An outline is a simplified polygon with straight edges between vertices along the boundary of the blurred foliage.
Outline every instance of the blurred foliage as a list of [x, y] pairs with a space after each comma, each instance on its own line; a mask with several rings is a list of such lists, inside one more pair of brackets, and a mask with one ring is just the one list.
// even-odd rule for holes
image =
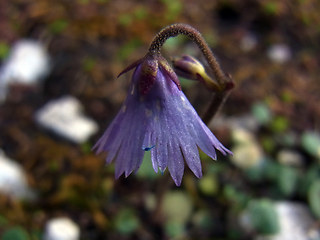
[[181, 191], [176, 191], [172, 192], [168, 192], [164, 197], [163, 204], [163, 213], [166, 219], [165, 230], [169, 237], [175, 237], [179, 236], [184, 235], [185, 230], [185, 226], [187, 222], [190, 218], [192, 210], [192, 204], [189, 198], [186, 194]]
[[301, 142], [301, 143], [304, 149], [311, 155], [315, 157], [320, 160], [320, 137], [319, 133], [306, 132], [302, 135]]
[[312, 183], [312, 184], [310, 187], [308, 196], [309, 202], [311, 209], [316, 217], [319, 219], [320, 217], [320, 200], [319, 202], [320, 194], [320, 179], [318, 176], [318, 179]]
[[139, 220], [136, 215], [132, 209], [121, 209], [118, 213], [114, 221], [116, 230], [122, 234], [128, 235], [135, 231], [139, 226]]
[[266, 104], [262, 103], [255, 103], [252, 107], [252, 111], [253, 115], [257, 120], [259, 123], [264, 125], [270, 123], [270, 122], [272, 118], [270, 110]]
[[260, 233], [265, 234], [273, 234], [277, 233], [280, 229], [278, 218], [275, 208], [272, 202], [266, 199], [262, 199], [264, 200], [254, 200], [250, 201], [248, 208], [248, 213], [254, 228], [254, 229]]
[[3, 59], [7, 57], [9, 53], [10, 48], [7, 43], [3, 42], [0, 42], [0, 59]]
[[4, 232], [1, 238], [1, 240], [28, 240], [30, 239], [27, 232], [22, 228], [20, 227], [14, 227], [9, 229]]
[[[37, 193], [37, 199], [33, 202], [23, 201], [0, 195], [0, 240], [19, 239], [37, 240], [41, 238], [47, 220], [56, 216], [70, 216], [81, 228], [81, 239], [241, 239], [252, 239], [264, 234], [276, 233], [279, 229], [279, 222], [274, 206], [275, 201], [297, 201], [309, 206], [314, 217], [320, 219], [319, 194], [320, 164], [319, 160], [320, 92], [319, 78], [320, 4], [319, 0], [297, 1], [278, 0], [255, 1], [220, 0], [216, 1], [162, 0], [157, 1], [63, 0], [54, 1], [6, 0], [0, 2], [0, 62], [3, 63], [15, 41], [24, 38], [37, 39], [45, 43], [52, 58], [52, 72], [40, 89], [27, 89], [23, 91], [12, 86], [10, 97], [0, 105], [0, 147], [11, 158], [20, 163], [27, 172], [28, 182]], [[261, 148], [262, 157], [257, 165], [247, 168], [240, 168], [232, 162], [232, 157], [227, 159], [218, 153], [218, 161], [213, 161], [200, 150], [203, 167], [203, 177], [199, 181], [187, 168], [182, 186], [177, 189], [166, 172], [162, 175], [154, 173], [148, 151], [138, 172], [126, 178], [114, 179], [114, 165], [105, 166], [103, 156], [95, 156], [91, 151], [92, 145], [115, 115], [126, 94], [130, 74], [115, 80], [123, 68], [144, 55], [154, 35], [163, 27], [174, 22], [184, 22], [193, 25], [205, 36], [225, 71], [231, 73], [237, 85], [221, 111], [225, 116], [239, 120], [243, 114], [255, 120], [249, 131], [254, 135], [254, 144]], [[74, 95], [83, 103], [86, 114], [96, 120], [101, 127], [99, 134], [80, 146], [69, 143], [39, 128], [34, 122], [34, 113], [48, 101], [64, 94]], [[166, 41], [163, 51], [168, 58], [189, 53], [203, 62], [199, 50], [183, 36]], [[182, 79], [181, 83], [187, 95], [200, 113], [205, 108], [211, 95], [195, 82]], [[277, 63], [268, 58], [268, 48], [278, 43], [286, 45], [290, 49], [292, 57], [283, 63]], [[301, 159], [298, 165], [285, 164], [279, 160], [278, 153], [284, 149], [297, 151]], [[249, 234], [240, 228], [239, 217], [246, 209], [254, 222], [254, 232]], [[230, 137], [230, 126], [211, 129], [229, 149], [233, 143]], [[242, 47], [248, 45], [248, 36], [253, 43], [250, 48]]]

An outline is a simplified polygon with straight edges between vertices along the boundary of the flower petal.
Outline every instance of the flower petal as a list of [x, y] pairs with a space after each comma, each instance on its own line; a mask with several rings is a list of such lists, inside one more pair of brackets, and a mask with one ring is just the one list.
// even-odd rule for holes
[[199, 154], [198, 148], [194, 144], [190, 143], [183, 144], [183, 142], [180, 146], [185, 160], [188, 166], [195, 175], [196, 177], [201, 178], [202, 176], [202, 168], [200, 159]]
[[180, 186], [184, 172], [184, 162], [180, 147], [178, 143], [173, 139], [173, 140], [169, 142], [168, 149], [168, 153], [170, 157], [168, 160], [168, 168], [171, 176], [177, 186]]

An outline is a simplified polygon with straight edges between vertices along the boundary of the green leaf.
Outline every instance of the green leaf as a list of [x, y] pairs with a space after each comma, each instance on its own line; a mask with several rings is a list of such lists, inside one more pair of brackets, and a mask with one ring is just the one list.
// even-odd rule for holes
[[311, 155], [319, 159], [320, 159], [320, 135], [314, 132], [305, 132], [302, 136], [301, 142], [302, 146], [305, 150], [307, 152]]
[[140, 223], [135, 213], [132, 209], [126, 208], [125, 209], [121, 209], [118, 213], [115, 219], [115, 227], [118, 232], [125, 235], [128, 235], [132, 233], [139, 227]]
[[280, 164], [271, 159], [266, 159], [264, 167], [265, 169], [264, 174], [267, 179], [272, 181], [276, 181], [279, 174], [280, 168], [281, 167]]
[[309, 204], [312, 211], [317, 218], [320, 219], [320, 178], [318, 178], [318, 180], [312, 183], [312, 184], [309, 191], [308, 198]]
[[185, 229], [184, 224], [183, 224], [180, 222], [171, 221], [167, 221], [165, 224], [165, 230], [168, 236], [173, 238], [181, 236], [184, 233]]
[[228, 185], [226, 185], [223, 190], [224, 197], [235, 207], [240, 209], [244, 207], [247, 203], [249, 199], [249, 197], [244, 193], [238, 190], [233, 186], [230, 184]]
[[253, 226], [256, 231], [262, 234], [274, 234], [278, 232], [279, 232], [280, 228], [279, 221], [277, 213], [273, 204], [270, 200], [262, 199], [264, 200], [252, 200], [249, 204], [248, 209], [250, 220]]
[[266, 104], [262, 103], [255, 103], [252, 107], [252, 113], [253, 115], [260, 124], [266, 124], [270, 122], [272, 118], [272, 114], [271, 114], [270, 110]]
[[1, 237], [1, 240], [28, 240], [29, 238], [28, 234], [23, 228], [19, 227], [14, 227], [5, 231]]
[[198, 228], [206, 230], [210, 230], [213, 226], [214, 228], [215, 223], [209, 210], [203, 208], [197, 212], [193, 215], [193, 219], [192, 220], [193, 224], [195, 224]]
[[286, 196], [289, 196], [293, 194], [295, 190], [297, 184], [298, 176], [296, 169], [286, 166], [281, 166], [279, 169], [278, 177], [277, 181], [278, 187], [281, 193]]
[[265, 176], [265, 166], [266, 164], [264, 159], [261, 163], [261, 164], [258, 165], [244, 170], [245, 173], [247, 178], [251, 181], [254, 182], [260, 182], [264, 180]]
[[314, 183], [319, 177], [320, 179], [320, 167], [317, 163], [317, 165], [314, 165], [308, 168], [308, 170], [305, 174], [301, 176], [301, 178], [299, 182], [298, 190], [300, 195], [304, 197], [307, 196], [308, 193], [313, 182]]

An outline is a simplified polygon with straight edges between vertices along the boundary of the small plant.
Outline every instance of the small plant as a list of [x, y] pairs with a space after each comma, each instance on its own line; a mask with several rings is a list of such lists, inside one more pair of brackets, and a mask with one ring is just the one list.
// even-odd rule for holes
[[204, 118], [205, 122], [209, 121], [216, 112], [226, 97], [228, 92], [234, 87], [231, 77], [223, 72], [208, 46], [200, 33], [189, 25], [181, 24], [173, 24], [160, 31], [153, 40], [146, 55], [129, 66], [120, 73], [118, 77], [135, 68], [127, 97], [116, 117], [94, 147], [97, 153], [104, 152], [108, 153], [106, 160], [107, 164], [115, 160], [115, 177], [119, 177], [124, 173], [126, 177], [134, 171], [139, 169], [145, 152], [150, 151], [153, 168], [156, 173], [159, 168], [162, 173], [167, 167], [176, 185], [180, 186], [184, 172], [184, 161], [199, 179], [202, 175], [202, 169], [199, 154], [198, 147], [212, 159], [216, 159], [216, 149], [225, 154], [232, 154], [216, 138], [198, 115], [182, 91], [179, 80], [175, 72], [159, 51], [167, 39], [181, 34], [187, 36], [199, 46], [214, 74], [215, 80], [208, 76], [200, 62], [191, 57], [185, 56], [174, 61], [174, 67], [185, 77], [199, 81], [216, 94], [207, 113]]

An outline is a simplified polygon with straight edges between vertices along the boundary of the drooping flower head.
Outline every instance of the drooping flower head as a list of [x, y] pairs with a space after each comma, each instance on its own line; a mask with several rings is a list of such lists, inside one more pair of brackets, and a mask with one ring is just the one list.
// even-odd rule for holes
[[225, 154], [232, 153], [222, 145], [203, 122], [184, 94], [181, 90], [180, 84], [177, 76], [168, 63], [159, 53], [148, 53], [145, 57], [135, 63], [124, 70], [121, 74], [135, 68], [127, 97], [117, 115], [103, 135], [99, 140], [94, 147], [98, 153], [103, 152], [107, 152], [106, 163], [115, 162], [115, 174], [116, 178], [120, 177], [123, 173], [126, 177], [134, 171], [138, 170], [141, 164], [145, 151], [150, 151], [153, 170], [157, 173], [159, 169], [163, 173], [167, 167], [176, 185], [180, 186], [183, 176], [185, 163], [199, 179], [202, 175], [202, 171], [198, 147], [212, 159], [216, 159], [216, 149]]

